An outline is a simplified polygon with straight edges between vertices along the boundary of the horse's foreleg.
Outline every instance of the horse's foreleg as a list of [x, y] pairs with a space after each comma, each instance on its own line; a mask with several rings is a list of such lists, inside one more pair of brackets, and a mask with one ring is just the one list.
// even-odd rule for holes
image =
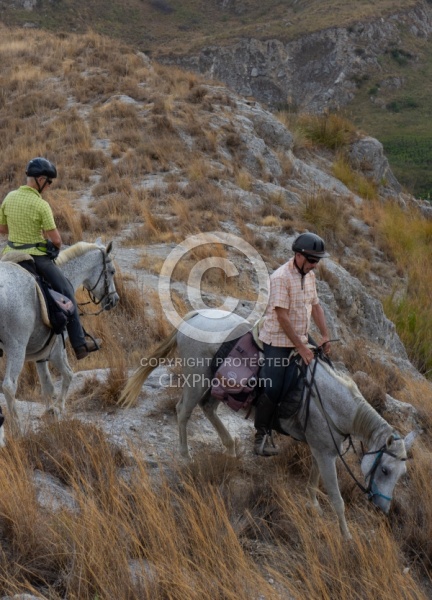
[[50, 362], [54, 365], [61, 375], [61, 388], [60, 393], [55, 403], [57, 407], [60, 403], [60, 412], [64, 412], [67, 394], [73, 377], [73, 372], [68, 362], [65, 348], [63, 346], [63, 340], [59, 338], [53, 352], [50, 357]]
[[318, 465], [320, 473], [330, 501], [336, 513], [338, 519], [341, 532], [345, 539], [351, 539], [351, 535], [348, 528], [345, 517], [345, 507], [344, 502], [340, 493], [336, 468], [336, 457], [313, 452], [313, 455]]
[[[21, 433], [21, 425], [16, 408], [15, 402], [18, 379], [24, 364], [25, 356], [25, 350], [24, 351], [18, 348], [8, 350], [5, 374], [3, 382], [3, 392], [7, 401], [8, 411], [11, 417], [11, 426], [14, 433]], [[25, 345], [22, 347], [25, 349]]]
[[219, 402], [219, 401], [210, 396], [204, 399], [200, 404], [205, 415], [214, 427], [226, 449], [227, 454], [234, 457], [236, 456], [235, 442], [216, 412]]
[[180, 455], [186, 459], [191, 460], [191, 456], [189, 452], [187, 436], [187, 423], [196, 404], [189, 401], [189, 388], [184, 388], [182, 396], [176, 406], [177, 417], [179, 432]]
[[318, 464], [312, 455], [312, 462], [311, 469], [307, 486], [307, 492], [313, 506], [316, 511], [321, 515], [323, 511], [320, 506], [317, 499], [317, 495], [320, 473]]

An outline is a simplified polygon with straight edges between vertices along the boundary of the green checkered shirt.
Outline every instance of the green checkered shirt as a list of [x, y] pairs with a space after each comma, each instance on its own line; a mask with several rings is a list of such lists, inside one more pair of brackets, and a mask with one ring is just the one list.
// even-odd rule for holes
[[[42, 231], [49, 231], [57, 228], [56, 227], [51, 208], [47, 202], [42, 198], [38, 191], [29, 186], [25, 185], [7, 195], [0, 207], [0, 224], [8, 225], [8, 240], [18, 244], [24, 244], [45, 242]], [[20, 251], [34, 255], [45, 255], [44, 251], [37, 248], [21, 249]], [[10, 252], [14, 249], [6, 245], [4, 253]]]

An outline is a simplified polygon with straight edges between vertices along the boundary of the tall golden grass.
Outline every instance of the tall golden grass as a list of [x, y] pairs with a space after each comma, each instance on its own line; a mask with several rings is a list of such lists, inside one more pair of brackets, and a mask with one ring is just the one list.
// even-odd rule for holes
[[[213, 598], [327, 598], [426, 599], [416, 579], [421, 569], [420, 561], [430, 560], [430, 531], [420, 531], [424, 497], [429, 497], [425, 465], [418, 450], [411, 484], [422, 500], [409, 519], [393, 515], [390, 526], [356, 497], [347, 511], [354, 540], [348, 546], [335, 531], [334, 515], [326, 507], [323, 519], [306, 509], [304, 495], [298, 491], [298, 482], [287, 486], [286, 464], [276, 461], [262, 469], [252, 464], [245, 473], [236, 460], [215, 455], [198, 459], [192, 468], [179, 465], [171, 457], [170, 466], [160, 463], [157, 477], [152, 476], [138, 452], [126, 454], [110, 445], [99, 429], [73, 420], [46, 425], [20, 442], [12, 441], [0, 455], [0, 527], [2, 534], [2, 551], [0, 565], [0, 593], [7, 594], [30, 592], [52, 599], [67, 598], [81, 600], [99, 598], [200, 600], [210, 593]], [[45, 488], [44, 500], [36, 493], [33, 472], [41, 479], [49, 478], [63, 489], [63, 499], [56, 509], [46, 510], [50, 503], [49, 486]], [[408, 551], [405, 559], [400, 551], [404, 545]], [[415, 549], [416, 555], [409, 558], [409, 551]]]
[[385, 300], [385, 308], [389, 317], [396, 325], [398, 332], [408, 351], [411, 358], [421, 372], [432, 375], [432, 347], [430, 341], [432, 337], [432, 315], [430, 309], [430, 284], [432, 273], [432, 268], [430, 258], [430, 250], [432, 238], [432, 223], [421, 216], [418, 210], [405, 211], [395, 203], [388, 203], [376, 209], [380, 217], [376, 227], [383, 249], [394, 259], [401, 270], [407, 274], [408, 281], [406, 289], [402, 290], [395, 289], [394, 294]]

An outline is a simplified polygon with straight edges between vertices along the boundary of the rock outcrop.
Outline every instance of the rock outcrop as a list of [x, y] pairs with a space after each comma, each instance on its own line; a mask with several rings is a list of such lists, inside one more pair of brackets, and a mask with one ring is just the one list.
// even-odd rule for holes
[[[243, 96], [251, 96], [270, 105], [289, 105], [312, 112], [321, 112], [326, 109], [337, 109], [348, 104], [355, 94], [359, 82], [367, 78], [371, 71], [381, 72], [380, 59], [383, 55], [403, 49], [402, 31], [416, 38], [428, 38], [432, 33], [432, 6], [425, 1], [414, 8], [384, 19], [358, 23], [348, 27], [335, 27], [313, 33], [286, 43], [276, 39], [242, 39], [233, 45], [205, 47], [195, 54], [186, 56], [174, 55], [158, 57], [165, 64], [176, 64], [188, 69], [222, 81]], [[385, 80], [384, 85], [402, 86], [403, 82], [396, 78]], [[415, 55], [409, 59], [415, 61]]]

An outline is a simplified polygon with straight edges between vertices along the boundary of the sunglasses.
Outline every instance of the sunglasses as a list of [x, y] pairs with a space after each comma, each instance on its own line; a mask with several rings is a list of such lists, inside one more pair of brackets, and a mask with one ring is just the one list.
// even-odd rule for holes
[[53, 183], [53, 180], [46, 178], [46, 182], [49, 186], [50, 185]]
[[321, 258], [311, 257], [313, 256], [304, 255], [305, 259], [311, 264], [315, 264], [319, 263], [320, 259]]

